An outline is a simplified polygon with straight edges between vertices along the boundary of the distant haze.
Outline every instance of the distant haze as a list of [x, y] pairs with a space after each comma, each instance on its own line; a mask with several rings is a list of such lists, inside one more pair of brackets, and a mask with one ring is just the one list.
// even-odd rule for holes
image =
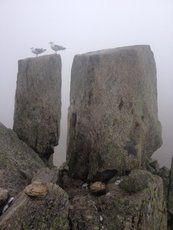
[[76, 0], [1, 0], [0, 3], [0, 104], [0, 121], [8, 127], [12, 128], [13, 123], [14, 103], [14, 98], [16, 86], [17, 72], [17, 61], [34, 55], [30, 52], [30, 47], [46, 48], [47, 52], [44, 54], [52, 53], [49, 47], [48, 42], [52, 41], [60, 45], [67, 47], [67, 50], [61, 52], [62, 62], [62, 112], [60, 145], [56, 148], [55, 163], [58, 165], [65, 160], [66, 148], [67, 120], [67, 111], [69, 104], [70, 74], [72, 61], [75, 54], [83, 53], [96, 50], [140, 44], [149, 44], [154, 53], [157, 67], [158, 91], [159, 118], [162, 124], [163, 132], [163, 146], [154, 155], [155, 158], [159, 158], [160, 165], [170, 166], [171, 157], [173, 156], [173, 95], [173, 63], [172, 59], [173, 51], [173, 31], [172, 27], [173, 21], [173, 0], [120, 0], [90, 0], [86, 1]]

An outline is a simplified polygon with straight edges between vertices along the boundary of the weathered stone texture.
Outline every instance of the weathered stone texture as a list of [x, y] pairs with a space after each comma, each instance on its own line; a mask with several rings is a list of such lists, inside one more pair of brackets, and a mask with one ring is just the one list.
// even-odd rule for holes
[[170, 229], [173, 229], [173, 157], [172, 160], [171, 168], [169, 181], [168, 194], [168, 211], [171, 216], [172, 222], [172, 228]]
[[43, 162], [40, 158], [36, 152], [35, 152], [22, 141], [19, 139], [14, 131], [6, 128], [1, 122], [0, 124], [0, 188], [2, 188], [7, 189], [10, 195], [13, 196], [17, 195], [31, 180], [35, 172], [39, 169], [45, 166]]
[[53, 54], [55, 55], [47, 55], [35, 58], [29, 58], [19, 61], [17, 83], [15, 101], [14, 124], [13, 128], [19, 137], [37, 152], [43, 158], [48, 159], [53, 152], [53, 147], [58, 144], [59, 136], [60, 123], [61, 111], [61, 59], [59, 55]]
[[153, 176], [151, 173], [145, 170], [143, 170], [135, 169], [137, 170], [133, 170], [129, 175], [124, 177], [122, 181], [121, 181], [119, 185], [122, 189], [126, 191], [126, 192], [133, 193], [139, 192], [149, 187], [150, 182], [151, 184], [154, 183]]
[[0, 189], [0, 215], [6, 202], [9, 196], [8, 190], [1, 188]]
[[[99, 197], [95, 196], [87, 195], [80, 195], [76, 196], [69, 201], [71, 202], [69, 216], [71, 220], [72, 225], [72, 229], [76, 230], [80, 229], [85, 230], [97, 230], [101, 229], [112, 230], [167, 230], [167, 224], [166, 205], [163, 188], [163, 183], [161, 178], [153, 175], [146, 171], [137, 170], [132, 174], [135, 175], [132, 182], [132, 175], [130, 179], [132, 183], [129, 187], [135, 186], [135, 182], [139, 183], [142, 174], [144, 179], [148, 182], [145, 188], [131, 192], [126, 191], [116, 184], [112, 184], [111, 188], [106, 194]], [[148, 175], [151, 178], [148, 180]]]
[[25, 193], [26, 194], [31, 197], [43, 197], [47, 195], [48, 193], [48, 187], [46, 186], [47, 185], [39, 181], [35, 181], [25, 187], [24, 191]]
[[47, 169], [43, 169], [42, 172], [47, 175], [45, 181], [41, 174], [35, 177], [35, 181], [39, 181], [44, 184], [48, 190], [47, 195], [42, 197], [33, 197], [29, 196], [23, 192], [19, 195], [9, 209], [1, 216], [0, 221], [0, 229], [3, 230], [16, 230], [20, 229], [27, 230], [33, 229], [34, 230], [70, 230], [68, 217], [69, 203], [69, 199], [67, 193], [64, 191], [57, 185], [51, 182], [54, 180], [54, 171], [53, 173]]
[[[111, 210], [104, 208], [104, 213], [103, 217], [106, 221], [109, 230], [118, 229], [128, 229], [145, 230], [149, 229], [152, 230], [156, 230], [167, 229], [167, 224], [166, 205], [163, 188], [163, 183], [161, 178], [157, 176], [150, 175], [150, 181], [147, 185], [145, 189], [135, 193], [125, 193], [121, 190], [119, 190], [119, 186], [115, 187], [114, 191], [107, 195], [105, 199], [102, 196], [101, 200], [100, 207], [104, 207], [104, 203], [105, 204], [112, 207]], [[137, 179], [137, 173], [135, 173], [137, 182], [141, 179], [141, 173], [139, 173]], [[113, 220], [115, 217], [115, 225], [113, 225]], [[148, 172], [146, 172], [146, 177], [148, 177]], [[135, 187], [135, 179], [133, 183]], [[105, 217], [108, 216], [108, 218]], [[116, 226], [116, 228], [113, 227]]]
[[81, 55], [76, 55], [74, 59], [72, 68], [71, 85], [69, 115], [68, 146], [67, 155], [67, 159], [70, 170], [70, 175], [77, 178], [86, 179], [93, 179], [95, 175], [106, 170], [110, 170], [127, 171], [145, 164], [147, 158], [151, 156], [153, 152], [161, 146], [161, 128], [158, 119], [156, 69], [154, 58], [149, 46], [143, 45], [92, 52]]

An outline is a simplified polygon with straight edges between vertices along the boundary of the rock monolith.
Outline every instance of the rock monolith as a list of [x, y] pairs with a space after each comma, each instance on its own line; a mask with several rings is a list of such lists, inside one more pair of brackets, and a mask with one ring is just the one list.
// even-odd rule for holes
[[55, 55], [47, 55], [34, 58], [29, 58], [19, 61], [18, 66], [17, 86], [16, 90], [15, 101], [14, 124], [13, 128], [21, 140], [22, 140], [35, 150], [40, 156], [42, 158], [46, 161], [48, 160], [50, 156], [54, 151], [54, 146], [58, 145], [60, 125], [61, 109], [61, 59], [59, 55], [53, 54]]
[[69, 118], [67, 160], [69, 167], [71, 176], [82, 179], [97, 180], [97, 176], [101, 173], [115, 171], [129, 171], [135, 168], [142, 167], [148, 159], [162, 144], [161, 135], [161, 127], [158, 118], [157, 91], [156, 66], [153, 54], [149, 46], [145, 45], [133, 46], [92, 52], [75, 56], [72, 67]]

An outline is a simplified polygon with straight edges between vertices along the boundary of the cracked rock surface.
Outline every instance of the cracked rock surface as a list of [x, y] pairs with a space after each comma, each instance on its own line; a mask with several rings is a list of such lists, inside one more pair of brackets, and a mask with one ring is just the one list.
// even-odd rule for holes
[[161, 135], [161, 127], [158, 118], [157, 93], [157, 89], [156, 68], [153, 54], [149, 46], [144, 45], [126, 47], [97, 51], [75, 56], [72, 67], [70, 99], [67, 159], [71, 175], [76, 178], [85, 180], [86, 179], [92, 180], [98, 174], [108, 170], [128, 171], [145, 165], [146, 161], [162, 144]]
[[0, 125], [0, 188], [7, 189], [10, 195], [13, 196], [17, 195], [31, 180], [34, 175], [35, 171], [36, 172], [41, 168], [45, 166], [45, 165], [36, 152], [32, 151], [34, 150], [28, 146], [22, 141], [21, 141], [13, 130], [9, 129], [7, 129], [1, 122]]
[[29, 58], [19, 61], [18, 66], [18, 71], [16, 93], [15, 100], [14, 124], [13, 128], [21, 140], [22, 140], [35, 150], [40, 156], [44, 161], [48, 161], [49, 158], [54, 151], [54, 146], [58, 145], [59, 137], [60, 126], [61, 108], [61, 59], [60, 55], [53, 54], [55, 55], [46, 55], [34, 58]]

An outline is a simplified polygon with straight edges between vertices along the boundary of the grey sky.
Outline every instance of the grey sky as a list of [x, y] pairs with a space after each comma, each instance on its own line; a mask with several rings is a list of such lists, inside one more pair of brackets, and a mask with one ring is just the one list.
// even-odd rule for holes
[[70, 74], [72, 61], [75, 54], [102, 49], [139, 44], [150, 44], [154, 53], [157, 66], [158, 80], [158, 92], [159, 116], [163, 129], [163, 138], [164, 144], [155, 156], [160, 159], [161, 164], [170, 165], [170, 160], [173, 153], [173, 137], [172, 133], [173, 127], [173, 79], [173, 66], [172, 62], [173, 46], [173, 0], [168, 0], [93, 0], [12, 0], [0, 0], [0, 66], [0, 121], [8, 127], [12, 127], [13, 122], [14, 100], [17, 72], [17, 60], [33, 56], [30, 51], [30, 47], [38, 47], [47, 48], [47, 53], [52, 53], [49, 47], [48, 42], [52, 41], [67, 47], [66, 51], [62, 52], [62, 61], [63, 67], [62, 76], [63, 80], [62, 91], [62, 121], [60, 146], [56, 151], [55, 162], [60, 162], [65, 158], [66, 128], [67, 110], [69, 98]]

